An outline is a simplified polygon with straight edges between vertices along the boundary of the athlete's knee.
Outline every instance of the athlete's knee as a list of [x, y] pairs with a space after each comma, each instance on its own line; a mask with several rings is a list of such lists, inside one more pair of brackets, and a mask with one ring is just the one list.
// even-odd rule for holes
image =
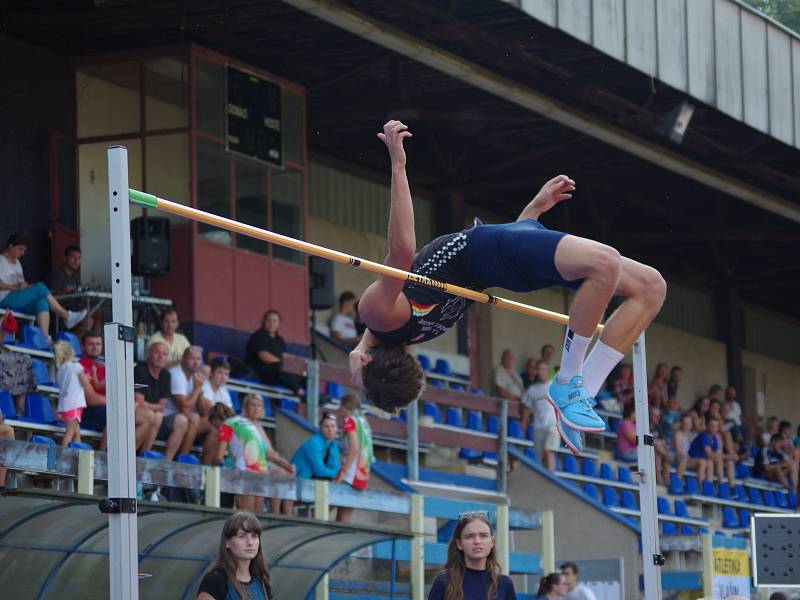
[[620, 253], [615, 249], [606, 245], [598, 244], [593, 247], [589, 258], [590, 278], [597, 279], [616, 285], [620, 278], [622, 266], [622, 259]]
[[665, 299], [667, 288], [666, 282], [660, 272], [652, 267], [647, 266], [644, 268], [641, 285], [641, 294], [646, 303], [651, 306], [656, 310], [660, 309]]

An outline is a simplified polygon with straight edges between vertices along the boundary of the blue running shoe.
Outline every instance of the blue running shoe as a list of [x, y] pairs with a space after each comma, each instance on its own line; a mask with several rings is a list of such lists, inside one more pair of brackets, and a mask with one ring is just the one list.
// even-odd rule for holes
[[557, 379], [553, 380], [548, 391], [548, 400], [558, 412], [558, 416], [565, 426], [584, 432], [600, 432], [605, 430], [605, 423], [602, 419], [593, 409], [590, 403], [591, 399], [587, 394], [581, 376], [575, 376], [568, 383], [562, 384], [558, 383]]
[[571, 428], [565, 425], [558, 416], [558, 412], [556, 409], [556, 426], [563, 443], [570, 451], [574, 455], [580, 455], [583, 450], [583, 434], [579, 431]]

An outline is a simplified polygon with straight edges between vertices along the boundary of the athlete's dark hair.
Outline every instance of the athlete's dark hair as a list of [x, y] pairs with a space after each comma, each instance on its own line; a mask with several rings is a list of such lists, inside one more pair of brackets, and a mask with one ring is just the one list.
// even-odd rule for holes
[[421, 395], [424, 385], [424, 374], [419, 362], [407, 349], [405, 345], [397, 344], [380, 344], [369, 350], [372, 360], [363, 367], [362, 377], [366, 400], [387, 412], [394, 413], [407, 404]]
[[550, 592], [555, 586], [559, 584], [560, 578], [564, 576], [561, 572], [555, 572], [541, 578], [538, 591], [536, 595], [537, 597], [544, 596]]
[[[445, 600], [464, 600], [464, 594], [463, 583], [466, 570], [466, 564], [463, 550], [459, 549], [457, 543], [460, 538], [465, 527], [475, 521], [481, 521], [489, 527], [490, 535], [494, 535], [491, 524], [486, 516], [474, 514], [460, 519], [448, 546], [447, 561], [443, 571], [448, 575], [448, 583], [445, 593]], [[489, 574], [491, 580], [487, 591], [487, 600], [493, 600], [496, 596], [497, 588], [500, 578], [501, 571], [496, 552], [496, 546], [493, 546], [486, 559], [486, 570]]]

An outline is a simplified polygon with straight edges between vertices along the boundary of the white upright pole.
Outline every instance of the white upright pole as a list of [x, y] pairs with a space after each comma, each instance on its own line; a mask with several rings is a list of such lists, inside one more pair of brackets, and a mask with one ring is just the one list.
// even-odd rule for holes
[[654, 441], [650, 433], [648, 393], [646, 361], [645, 335], [643, 332], [633, 346], [633, 365], [638, 455], [640, 519], [644, 576], [645, 600], [661, 600], [662, 595], [660, 567], [665, 563], [660, 551], [657, 505]]
[[121, 146], [111, 146], [108, 150], [110, 246], [113, 322], [105, 325], [104, 332], [105, 353], [107, 364], [108, 498], [101, 503], [101, 511], [109, 514], [109, 565], [110, 599], [115, 600], [138, 600], [138, 545], [136, 507], [136, 472], [133, 362], [134, 356], [135, 331], [133, 327], [131, 295], [130, 237], [127, 148]]

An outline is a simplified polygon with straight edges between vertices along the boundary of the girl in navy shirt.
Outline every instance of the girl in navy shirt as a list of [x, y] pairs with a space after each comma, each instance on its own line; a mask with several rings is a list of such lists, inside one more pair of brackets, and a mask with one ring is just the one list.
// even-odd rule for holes
[[480, 511], [460, 514], [458, 524], [449, 543], [447, 563], [435, 579], [428, 595], [428, 600], [516, 600], [514, 585], [509, 576], [502, 575], [497, 557], [493, 532], [486, 513]]

